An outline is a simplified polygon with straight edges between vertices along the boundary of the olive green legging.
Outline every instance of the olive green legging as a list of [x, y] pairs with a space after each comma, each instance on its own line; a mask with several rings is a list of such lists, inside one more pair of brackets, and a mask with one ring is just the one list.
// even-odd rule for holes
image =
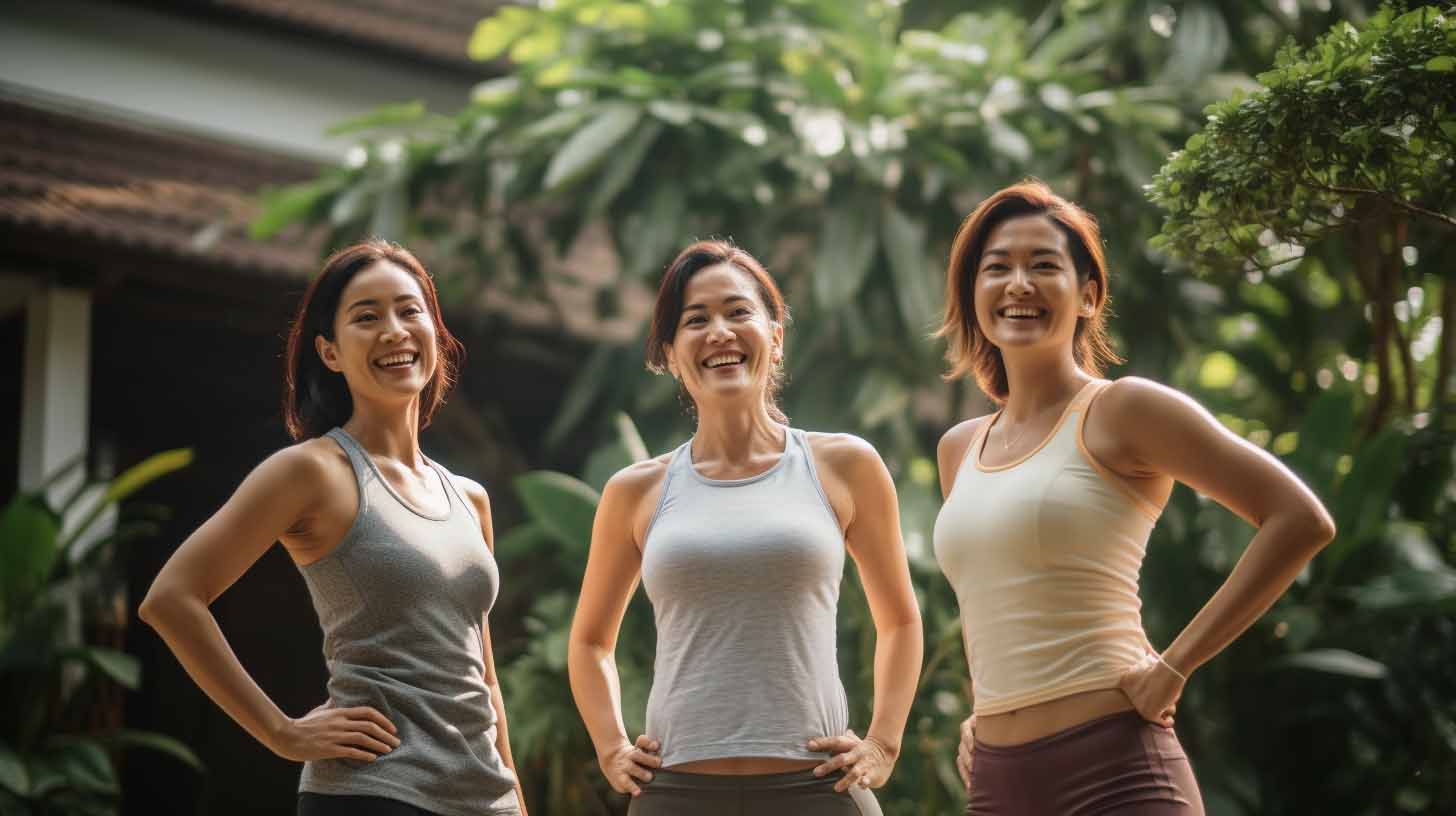
[[627, 816], [786, 816], [881, 816], [881, 810], [873, 795], [868, 790], [854, 789], [849, 792], [835, 792], [834, 785], [843, 775], [838, 771], [821, 778], [814, 776], [812, 770], [760, 775], [723, 775], [688, 773], [658, 770], [651, 781], [643, 785], [641, 795], [633, 799]]

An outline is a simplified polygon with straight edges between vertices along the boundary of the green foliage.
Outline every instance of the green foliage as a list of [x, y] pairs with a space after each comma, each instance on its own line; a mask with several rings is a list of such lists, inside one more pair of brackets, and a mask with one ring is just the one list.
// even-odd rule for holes
[[[1335, 511], [1341, 535], [1274, 611], [1192, 680], [1178, 723], [1213, 814], [1443, 812], [1456, 803], [1453, 689], [1456, 512], [1448, 328], [1456, 319], [1446, 216], [1451, 216], [1450, 22], [1429, 12], [1380, 11], [1367, 21], [1357, 1], [1328, 13], [1238, 0], [1150, 5], [1139, 0], [1014, 4], [560, 0], [543, 8], [508, 7], [478, 26], [470, 48], [478, 59], [510, 59], [512, 75], [484, 82], [450, 123], [384, 116], [379, 129], [358, 131], [365, 161], [278, 197], [259, 223], [272, 229], [299, 219], [329, 224], [340, 240], [386, 224], [425, 250], [441, 278], [548, 300], [552, 286], [599, 286], [601, 316], [627, 317], [677, 248], [696, 236], [730, 235], [769, 264], [793, 307], [784, 405], [797, 426], [859, 433], [874, 442], [895, 475], [913, 578], [925, 617], [928, 658], [894, 778], [880, 799], [891, 816], [958, 812], [964, 799], [953, 766], [957, 722], [969, 712], [956, 603], [926, 546], [939, 500], [932, 449], [940, 431], [987, 406], [968, 389], [943, 384], [933, 330], [951, 235], [978, 199], [1005, 183], [1033, 173], [1096, 213], [1105, 232], [1118, 343], [1128, 368], [1187, 389], [1245, 438], [1280, 455]], [[505, 591], [528, 599], [527, 639], [500, 653], [517, 755], [532, 803], [553, 814], [621, 812], [602, 782], [564, 679], [565, 638], [586, 552], [587, 509], [611, 471], [679, 441], [691, 430], [670, 381], [643, 372], [640, 339], [584, 351], [546, 440], [555, 456], [586, 429], [612, 438], [611, 416], [636, 416], [648, 444], [620, 433], [586, 460], [582, 482], [533, 474], [518, 484], [531, 521], [500, 536]], [[1154, 644], [1167, 644], [1220, 584], [1248, 541], [1250, 529], [1226, 511], [1179, 489], [1158, 524], [1143, 573], [1144, 619]], [[843, 586], [840, 655], [854, 722], [867, 723], [873, 631], [854, 576]], [[629, 730], [639, 731], [655, 634], [640, 595], [627, 613], [618, 654]], [[599, 283], [584, 283], [561, 258], [580, 249], [607, 249]]]
[[[166, 753], [201, 771], [201, 762], [190, 749], [166, 735], [122, 729], [99, 731], [79, 729], [76, 724], [94, 686], [112, 684], [134, 691], [141, 682], [141, 665], [132, 655], [79, 641], [73, 619], [85, 598], [108, 597], [120, 579], [113, 565], [115, 549], [151, 528], [131, 522], [94, 542], [83, 538], [104, 511], [156, 479], [188, 465], [193, 457], [189, 448], [155, 454], [102, 486], [82, 485], [55, 508], [46, 500], [47, 489], [80, 464], [67, 468], [34, 493], [17, 493], [0, 513], [0, 561], [7, 567], [0, 585], [0, 812], [23, 814], [115, 814], [121, 797], [113, 757], [118, 751], [136, 746]], [[63, 526], [61, 520], [90, 501], [84, 512], [74, 513], [75, 522]]]

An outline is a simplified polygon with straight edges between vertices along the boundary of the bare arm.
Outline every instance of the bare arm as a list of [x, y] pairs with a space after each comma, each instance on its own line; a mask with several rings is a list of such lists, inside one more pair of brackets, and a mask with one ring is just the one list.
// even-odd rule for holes
[[[1314, 494], [1290, 471], [1266, 452], [1233, 434], [1194, 401], [1176, 391], [1145, 380], [1126, 378], [1115, 383], [1093, 405], [1088, 420], [1089, 445], [1097, 422], [1098, 435], [1116, 438], [1113, 469], [1133, 478], [1166, 475], [1215, 500], [1258, 529], [1226, 581], [1162, 654], [1162, 661], [1182, 678], [1163, 678], [1181, 690], [1182, 680], [1238, 637], [1285, 592], [1308, 562], [1335, 535], [1334, 522]], [[1155, 671], [1149, 671], [1149, 681], [1156, 681]], [[1133, 434], [1116, 429], [1138, 429]]]
[[[958, 423], [943, 435], [937, 447], [937, 460], [943, 499], [948, 498], [961, 465], [969, 454], [970, 446], [981, 425], [988, 421], [988, 415]], [[957, 755], [957, 769], [968, 791], [973, 758], [975, 715], [973, 714], [961, 724], [961, 738]], [[970, 659], [969, 645], [963, 636], [962, 639], [968, 664]]]
[[[516, 774], [517, 782], [515, 789], [522, 816], [527, 816], [527, 808], [518, 770], [514, 762], [510, 746], [506, 710], [494, 660], [488, 615], [482, 618], [481, 630], [483, 661], [483, 679], [489, 690], [491, 704], [496, 714], [496, 746], [505, 766]], [[484, 488], [471, 480], [459, 479], [464, 485], [467, 496], [476, 509], [484, 539], [489, 549], [494, 553], [493, 527], [490, 500]]]
[[279, 538], [297, 525], [320, 500], [326, 474], [324, 462], [304, 444], [275, 453], [251, 473], [225, 505], [185, 541], [163, 567], [140, 606], [139, 616], [156, 630], [204, 692], [258, 741], [284, 758], [302, 760], [338, 757], [370, 761], [398, 744], [393, 725], [372, 708], [318, 709], [296, 720], [285, 715], [246, 672], [229, 645], [208, 606], [231, 585]]
[[638, 783], [648, 781], [661, 762], [649, 752], [656, 751], [656, 743], [644, 736], [634, 744], [628, 737], [621, 711], [620, 683], [615, 661], [615, 649], [621, 623], [641, 572], [641, 554], [635, 534], [636, 518], [645, 498], [661, 480], [662, 464], [654, 461], [636, 464], [615, 475], [606, 485], [594, 519], [590, 552], [568, 645], [568, 672], [574, 699], [593, 742], [602, 769], [613, 789], [636, 796], [642, 792]]
[[[818, 770], [848, 769], [841, 789], [856, 781], [874, 788], [884, 784], [900, 751], [905, 726], [916, 691], [923, 657], [923, 635], [921, 617], [911, 581], [899, 523], [897, 498], [893, 481], [878, 453], [867, 443], [855, 437], [838, 435], [824, 447], [825, 460], [849, 494], [849, 520], [843, 519], [847, 549], [857, 564], [876, 629], [873, 714], [863, 746], [837, 755]], [[884, 756], [868, 763], [855, 754], [878, 749]]]

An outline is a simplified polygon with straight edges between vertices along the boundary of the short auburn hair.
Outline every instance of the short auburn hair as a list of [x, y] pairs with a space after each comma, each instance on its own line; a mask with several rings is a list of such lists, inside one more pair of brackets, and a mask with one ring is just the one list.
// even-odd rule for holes
[[1073, 355], [1077, 366], [1092, 376], [1101, 376], [1105, 365], [1123, 362], [1113, 349], [1107, 332], [1105, 307], [1108, 301], [1108, 277], [1099, 228], [1094, 217], [1077, 205], [1055, 194], [1047, 185], [1033, 178], [1000, 190], [983, 200], [961, 225], [953, 241], [947, 271], [943, 320], [935, 336], [948, 338], [946, 357], [951, 369], [943, 378], [950, 381], [972, 374], [983, 391], [997, 403], [1004, 403], [1009, 395], [1009, 386], [1001, 352], [983, 333], [977, 321], [974, 299], [975, 281], [985, 244], [993, 229], [1011, 218], [1032, 215], [1044, 216], [1066, 235], [1079, 283], [1095, 280], [1097, 292], [1092, 317], [1078, 317], [1074, 338]]
[[[753, 279], [761, 301], [771, 320], [785, 326], [790, 322], [788, 306], [778, 286], [762, 264], [752, 255], [728, 240], [715, 239], [698, 241], [684, 248], [668, 266], [660, 284], [645, 345], [646, 366], [654, 373], [663, 373], [668, 369], [667, 348], [675, 338], [685, 305], [685, 290], [691, 278], [703, 269], [722, 264], [727, 264], [743, 272]], [[782, 365], [771, 373], [765, 400], [769, 415], [776, 421], [787, 424], [786, 416], [777, 404], [777, 393], [782, 383]]]
[[436, 369], [420, 395], [419, 428], [425, 428], [456, 382], [465, 347], [446, 329], [433, 280], [419, 260], [401, 245], [381, 239], [370, 239], [338, 250], [328, 258], [303, 295], [286, 340], [283, 416], [288, 432], [295, 441], [316, 437], [347, 421], [353, 413], [353, 399], [343, 375], [325, 367], [316, 349], [315, 337], [335, 340], [334, 321], [344, 289], [358, 273], [378, 262], [392, 263], [412, 276], [419, 285], [436, 333]]

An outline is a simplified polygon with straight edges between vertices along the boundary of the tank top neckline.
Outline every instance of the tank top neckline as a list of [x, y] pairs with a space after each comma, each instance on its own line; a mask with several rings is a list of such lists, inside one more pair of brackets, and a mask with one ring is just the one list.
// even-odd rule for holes
[[452, 487], [447, 481], [439, 466], [422, 452], [421, 456], [440, 482], [441, 489], [448, 503], [442, 514], [433, 514], [416, 507], [404, 498], [387, 479], [369, 454], [358, 441], [341, 426], [337, 426], [335, 430], [353, 446], [385, 489], [402, 507], [415, 515], [430, 521], [448, 521], [453, 514], [454, 503], [451, 497]]
[[1108, 381], [1094, 378], [1079, 388], [1063, 409], [1053, 426], [1035, 447], [1020, 457], [1008, 463], [991, 466], [982, 463], [982, 455], [984, 448], [988, 443], [990, 431], [1004, 414], [1004, 408], [996, 412], [974, 440], [971, 452], [972, 460], [977, 470], [988, 473], [1004, 471], [1014, 468], [1032, 458], [1055, 439], [1070, 415], [1085, 402], [1093, 387]]
[[794, 429], [784, 424], [785, 441], [783, 450], [777, 460], [768, 468], [758, 473], [745, 477], [733, 479], [715, 479], [702, 474], [697, 468], [692, 457], [692, 437], [684, 444], [682, 456], [685, 461], [686, 469], [694, 479], [708, 486], [723, 487], [732, 487], [748, 485], [762, 480], [782, 469], [789, 456], [793, 443]]

